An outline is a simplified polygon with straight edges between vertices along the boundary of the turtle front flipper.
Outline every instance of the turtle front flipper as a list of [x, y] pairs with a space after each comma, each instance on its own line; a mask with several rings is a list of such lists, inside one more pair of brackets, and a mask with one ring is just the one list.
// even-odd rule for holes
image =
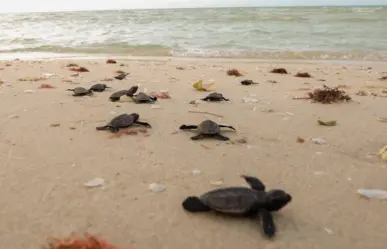
[[262, 225], [264, 234], [269, 238], [271, 238], [275, 236], [276, 230], [273, 217], [271, 213], [266, 209], [261, 209], [260, 208], [259, 213], [262, 219]]
[[196, 125], [181, 125], [179, 129], [183, 130], [190, 129], [196, 129], [199, 127]]
[[229, 138], [220, 134], [217, 134], [213, 136], [215, 138], [222, 141], [228, 141], [229, 139]]
[[206, 98], [203, 98], [200, 100], [205, 101], [211, 101], [212, 99], [208, 97], [204, 97]]
[[109, 128], [109, 126], [107, 125], [104, 126], [96, 127], [96, 130], [108, 130]]
[[253, 189], [259, 191], [265, 191], [265, 185], [257, 178], [245, 175], [241, 175], [250, 186]]
[[224, 97], [221, 98], [225, 101], [230, 101], [230, 100]]
[[219, 127], [228, 128], [236, 131], [236, 129], [232, 126], [223, 125], [219, 125]]
[[194, 196], [189, 196], [191, 197], [187, 197], [183, 202], [182, 205], [185, 210], [191, 212], [206, 212], [211, 210], [210, 208], [203, 203], [202, 202], [199, 198]]
[[145, 122], [135, 121], [134, 123], [144, 126], [149, 128], [153, 128], [152, 127], [149, 123]]
[[74, 91], [76, 89], [68, 89], [65, 91]]

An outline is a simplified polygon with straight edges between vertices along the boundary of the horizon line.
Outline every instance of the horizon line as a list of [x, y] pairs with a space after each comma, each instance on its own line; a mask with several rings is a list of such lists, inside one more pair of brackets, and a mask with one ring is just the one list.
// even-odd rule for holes
[[337, 5], [331, 4], [329, 5], [290, 5], [268, 6], [210, 6], [188, 7], [172, 7], [150, 8], [124, 8], [118, 9], [114, 8], [110, 9], [98, 9], [62, 10], [33, 11], [9, 12], [4, 12], [0, 11], [0, 14], [24, 14], [45, 13], [57, 13], [80, 12], [93, 12], [116, 11], [127, 11], [150, 10], [173, 10], [196, 9], [213, 9], [236, 8], [294, 8], [317, 7], [387, 7], [387, 4], [383, 5], [377, 4], [371, 4], [349, 5]]

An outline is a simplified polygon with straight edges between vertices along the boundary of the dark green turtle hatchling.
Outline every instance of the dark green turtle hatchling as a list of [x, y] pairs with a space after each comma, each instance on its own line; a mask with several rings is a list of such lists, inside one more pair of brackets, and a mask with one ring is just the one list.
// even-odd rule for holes
[[118, 80], [122, 80], [126, 78], [128, 74], [129, 76], [129, 73], [128, 73], [122, 73], [118, 75], [114, 77], [114, 78]]
[[114, 133], [118, 132], [120, 128], [126, 128], [134, 124], [136, 124], [144, 126], [151, 129], [151, 125], [149, 123], [143, 122], [138, 121], [139, 117], [139, 114], [135, 113], [131, 113], [133, 114], [122, 114], [112, 119], [108, 124], [104, 126], [96, 127], [96, 130], [109, 130]]
[[240, 83], [243, 85], [247, 85], [260, 84], [251, 80], [242, 80]]
[[265, 192], [265, 186], [258, 178], [242, 175], [251, 188], [245, 187], [229, 187], [216, 189], [208, 192], [198, 197], [194, 196], [187, 197], [183, 202], [182, 205], [185, 210], [193, 213], [214, 211], [218, 213], [229, 215], [244, 217], [261, 217], [263, 230], [265, 235], [270, 238], [276, 235], [276, 227], [271, 212], [277, 212], [293, 200], [291, 195], [280, 189], [275, 189]]
[[229, 138], [220, 134], [221, 130], [220, 128], [222, 127], [229, 128], [233, 130], [235, 130], [235, 128], [231, 126], [224, 125], [220, 125], [210, 120], [206, 120], [197, 125], [184, 125], [180, 126], [181, 131], [182, 130], [197, 129], [199, 133], [199, 134], [190, 138], [193, 140], [197, 140], [202, 139], [207, 137], [211, 137], [220, 140], [225, 141], [229, 140]]
[[119, 100], [121, 96], [127, 95], [128, 96], [133, 97], [134, 93], [138, 90], [138, 86], [133, 86], [128, 90], [121, 90], [112, 94], [109, 98], [112, 102], [115, 102]]
[[157, 98], [152, 96], [150, 96], [146, 94], [143, 92], [139, 92], [139, 93], [133, 96], [134, 101], [138, 104], [143, 103], [153, 103], [157, 101]]
[[105, 84], [97, 83], [90, 87], [90, 90], [96, 92], [102, 92], [106, 90], [104, 89], [110, 88], [112, 87], [110, 87]]
[[214, 93], [211, 93], [206, 97], [200, 100], [207, 101], [229, 101], [229, 99], [225, 98], [222, 94], [217, 92], [212, 92]]
[[76, 96], [76, 97], [80, 96], [91, 95], [92, 93], [92, 91], [82, 87], [77, 87], [73, 89], [67, 89], [67, 91], [72, 91], [75, 93], [71, 96]]

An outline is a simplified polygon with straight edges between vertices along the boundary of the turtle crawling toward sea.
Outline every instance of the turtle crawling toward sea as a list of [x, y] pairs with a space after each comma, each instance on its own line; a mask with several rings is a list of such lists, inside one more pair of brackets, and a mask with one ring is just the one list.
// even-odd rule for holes
[[213, 211], [224, 214], [245, 217], [261, 217], [263, 230], [265, 235], [270, 238], [274, 237], [276, 232], [276, 227], [271, 212], [277, 212], [293, 200], [291, 195], [280, 189], [275, 189], [265, 192], [265, 185], [257, 178], [250, 176], [242, 175], [242, 176], [251, 188], [245, 187], [229, 187], [216, 189], [208, 192], [198, 197], [194, 196], [187, 197], [183, 202], [182, 205], [185, 210], [193, 213], [200, 212], [206, 212]]
[[231, 126], [224, 125], [220, 125], [211, 120], [206, 120], [197, 125], [184, 125], [180, 126], [181, 131], [182, 130], [197, 129], [199, 133], [198, 135], [191, 137], [191, 140], [198, 140], [203, 139], [207, 137], [211, 137], [222, 141], [226, 141], [230, 139], [229, 138], [220, 134], [221, 130], [220, 127], [229, 128], [235, 131], [235, 128]]
[[79, 96], [91, 95], [92, 93], [92, 91], [82, 87], [77, 87], [73, 89], [67, 89], [67, 91], [72, 91], [75, 93], [72, 96], [78, 97]]
[[119, 98], [125, 95], [132, 97], [133, 97], [134, 93], [136, 93], [138, 89], [138, 86], [133, 86], [128, 90], [121, 90], [112, 94], [109, 98], [112, 102], [115, 102], [121, 99]]
[[229, 99], [225, 98], [223, 95], [223, 94], [216, 92], [212, 92], [214, 93], [211, 93], [206, 97], [200, 100], [207, 101], [229, 101]]
[[134, 124], [136, 124], [144, 126], [151, 129], [151, 125], [149, 123], [143, 122], [138, 121], [139, 117], [139, 114], [135, 113], [131, 113], [133, 114], [122, 114], [112, 119], [108, 124], [104, 126], [96, 127], [96, 130], [109, 130], [114, 133], [118, 132], [120, 128], [126, 128]]
[[139, 93], [133, 96], [132, 94], [131, 98], [132, 96], [136, 104], [144, 103], [153, 103], [157, 101], [157, 97], [150, 96], [146, 94], [143, 92], [139, 92]]
[[90, 87], [90, 90], [96, 92], [102, 92], [106, 90], [104, 89], [110, 88], [112, 87], [109, 87], [105, 84], [97, 83]]

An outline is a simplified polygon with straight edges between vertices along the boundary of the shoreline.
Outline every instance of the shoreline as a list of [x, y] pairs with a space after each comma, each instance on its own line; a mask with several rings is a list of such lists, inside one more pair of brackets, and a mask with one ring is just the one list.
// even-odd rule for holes
[[33, 60], [42, 61], [69, 60], [97, 60], [114, 59], [128, 61], [167, 61], [171, 60], [180, 61], [198, 61], [231, 62], [256, 63], [273, 63], [296, 64], [346, 64], [351, 65], [368, 64], [375, 64], [382, 65], [387, 64], [387, 61], [379, 60], [357, 60], [317, 59], [283, 59], [271, 58], [267, 59], [239, 57], [211, 57], [167, 56], [129, 56], [113, 54], [79, 54], [55, 53], [30, 52], [26, 53], [13, 53], [5, 54], [7, 53], [0, 54], [0, 61], [12, 61], [18, 59], [24, 61], [35, 61]]

